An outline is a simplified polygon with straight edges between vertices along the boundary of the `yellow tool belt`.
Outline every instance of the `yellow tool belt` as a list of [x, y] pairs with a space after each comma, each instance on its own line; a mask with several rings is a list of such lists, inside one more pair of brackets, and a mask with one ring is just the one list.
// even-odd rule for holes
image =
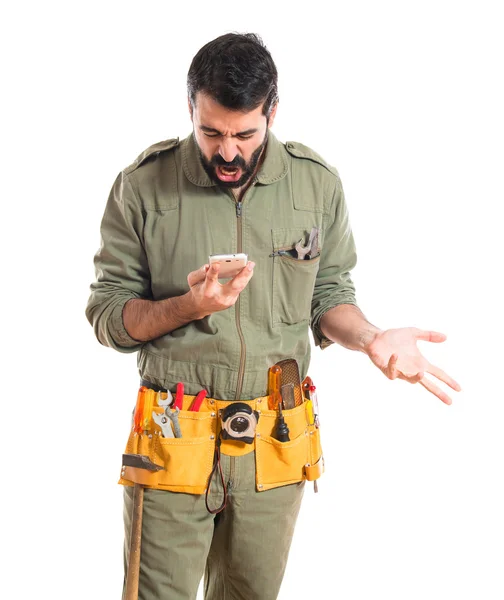
[[[182, 438], [164, 438], [157, 424], [149, 434], [138, 434], [132, 430], [127, 443], [125, 454], [142, 454], [164, 470], [153, 472], [130, 466], [123, 466], [119, 483], [125, 485], [140, 483], [149, 488], [196, 494], [205, 494], [213, 467], [216, 441], [220, 433], [220, 412], [234, 402], [205, 398], [198, 412], [188, 410], [196, 396], [184, 395], [182, 408], [178, 414]], [[261, 491], [306, 480], [317, 480], [325, 470], [320, 441], [320, 429], [310, 422], [304, 403], [290, 410], [283, 410], [283, 415], [289, 430], [290, 441], [281, 442], [274, 438], [278, 415], [277, 411], [268, 409], [268, 396], [242, 401], [260, 414], [253, 443], [248, 444], [234, 440], [222, 440], [220, 452], [232, 456], [242, 456], [255, 450], [256, 470], [256, 490]], [[164, 411], [161, 407], [154, 406], [153, 410], [160, 414]]]

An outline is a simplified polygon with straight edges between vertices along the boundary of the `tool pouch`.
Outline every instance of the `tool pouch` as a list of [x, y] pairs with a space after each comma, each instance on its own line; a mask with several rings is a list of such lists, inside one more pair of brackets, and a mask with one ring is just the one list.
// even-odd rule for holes
[[[283, 415], [289, 430], [290, 441], [281, 442], [274, 438], [277, 423], [278, 413], [272, 410], [261, 410], [255, 442], [256, 460], [256, 488], [261, 491], [305, 480], [317, 480], [325, 470], [320, 441], [320, 430], [313, 425], [309, 424], [304, 403], [290, 410], [283, 410]], [[264, 405], [267, 406], [267, 398]]]
[[[195, 397], [186, 395], [183, 401], [183, 409], [178, 412], [182, 438], [164, 438], [160, 433], [159, 427], [155, 424], [150, 434], [139, 434], [131, 431], [128, 439], [125, 454], [140, 454], [148, 457], [154, 463], [163, 469], [155, 472], [133, 467], [123, 467], [119, 483], [126, 485], [141, 483], [147, 487], [194, 494], [201, 494], [205, 492], [213, 464], [216, 434], [216, 412], [212, 408], [212, 404], [208, 403], [209, 410], [189, 411], [188, 409]], [[164, 411], [161, 407], [153, 407], [155, 411], [160, 414]]]
[[[206, 398], [198, 412], [188, 410], [194, 400], [194, 396], [185, 395], [179, 417], [182, 438], [164, 438], [155, 423], [148, 434], [140, 434], [130, 431], [125, 453], [144, 455], [163, 470], [153, 472], [132, 466], [123, 466], [119, 483], [125, 485], [139, 483], [151, 488], [202, 495], [206, 490], [214, 461], [216, 439], [220, 432], [220, 422], [219, 413], [232, 402]], [[260, 413], [254, 443], [248, 444], [232, 440], [224, 440], [221, 445], [221, 453], [233, 456], [241, 456], [255, 450], [256, 470], [256, 490], [262, 491], [302, 481], [318, 479], [325, 469], [320, 442], [320, 430], [309, 423], [304, 404], [282, 412], [289, 431], [290, 441], [282, 442], [275, 439], [278, 411], [268, 410], [268, 396], [244, 402]], [[163, 409], [157, 406], [153, 409], [160, 414]]]

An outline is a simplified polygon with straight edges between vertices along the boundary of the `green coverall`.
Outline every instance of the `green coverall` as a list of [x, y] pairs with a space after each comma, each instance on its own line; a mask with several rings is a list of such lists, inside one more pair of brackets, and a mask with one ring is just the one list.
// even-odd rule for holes
[[[231, 191], [213, 184], [201, 165], [193, 134], [179, 142], [176, 138], [153, 145], [118, 175], [110, 194], [101, 226], [102, 244], [95, 258], [97, 280], [92, 285], [86, 313], [100, 343], [122, 352], [137, 352], [140, 378], [174, 391], [178, 381], [183, 382], [187, 394], [197, 394], [203, 387], [211, 398], [226, 400], [252, 399], [267, 394], [268, 368], [283, 358], [296, 358], [302, 379], [307, 373], [310, 359], [309, 326], [316, 345], [324, 348], [333, 343], [320, 332], [320, 319], [327, 310], [341, 304], [356, 304], [355, 290], [349, 274], [356, 263], [356, 252], [339, 174], [312, 150], [296, 142], [280, 143], [270, 131], [264, 161], [241, 202], [237, 203]], [[228, 483], [233, 478], [228, 507], [216, 519], [206, 511], [203, 496], [155, 490], [145, 490], [140, 598], [194, 599], [206, 560], [208, 600], [235, 598], [266, 600], [277, 598], [303, 490], [303, 482], [262, 492], [254, 487], [254, 453], [241, 457], [222, 457]], [[145, 344], [130, 338], [123, 325], [122, 313], [125, 303], [132, 298], [159, 300], [188, 292], [187, 275], [207, 262], [209, 255], [243, 251], [256, 263], [254, 275], [233, 307], [192, 322]], [[313, 227], [319, 228], [320, 256], [301, 261], [280, 252], [292, 249], [299, 240], [306, 242]], [[125, 487], [125, 526], [129, 524], [131, 490]]]

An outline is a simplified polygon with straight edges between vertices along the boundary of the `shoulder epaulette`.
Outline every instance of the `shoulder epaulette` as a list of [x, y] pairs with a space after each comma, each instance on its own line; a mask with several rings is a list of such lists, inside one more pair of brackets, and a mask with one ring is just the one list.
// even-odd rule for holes
[[140, 154], [131, 165], [124, 169], [124, 173], [128, 174], [132, 172], [145, 162], [145, 161], [151, 157], [156, 156], [163, 152], [171, 150], [179, 145], [179, 138], [172, 138], [174, 139], [165, 140], [152, 145]]
[[310, 160], [319, 164], [335, 175], [339, 175], [338, 174], [337, 170], [326, 162], [321, 156], [310, 148], [300, 143], [296, 142], [288, 141], [285, 145], [288, 152], [293, 156], [298, 158]]

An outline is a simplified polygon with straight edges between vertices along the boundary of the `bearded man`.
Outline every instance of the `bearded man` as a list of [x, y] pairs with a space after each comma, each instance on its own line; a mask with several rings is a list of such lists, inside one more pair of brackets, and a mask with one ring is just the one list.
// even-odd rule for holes
[[[323, 470], [318, 422], [304, 406], [270, 409], [269, 368], [286, 359], [296, 360], [302, 380], [307, 376], [310, 357], [309, 327], [317, 347], [326, 348], [334, 342], [365, 353], [387, 376], [420, 384], [448, 404], [451, 399], [425, 375], [430, 373], [457, 391], [458, 384], [419, 353], [416, 340], [444, 341], [444, 334], [408, 328], [383, 331], [369, 323], [357, 306], [351, 274], [357, 257], [339, 173], [310, 148], [295, 142], [280, 143], [271, 131], [278, 107], [277, 70], [268, 50], [256, 34], [226, 34], [206, 44], [194, 57], [188, 73], [188, 102], [193, 131], [185, 140], [171, 139], [151, 146], [116, 177], [102, 221], [102, 245], [95, 258], [97, 275], [86, 311], [99, 342], [121, 352], [137, 352], [142, 393], [155, 392], [157, 400], [133, 427], [126, 451], [146, 457], [160, 470], [136, 479], [136, 469], [124, 466], [126, 543], [125, 564], [127, 568], [134, 482], [144, 485], [139, 598], [179, 600], [195, 598], [201, 578], [205, 574], [205, 599], [273, 600], [278, 595], [306, 480], [316, 479]], [[246, 253], [250, 261], [233, 278], [219, 278], [219, 265], [210, 265], [209, 254]], [[223, 436], [225, 415], [238, 409], [245, 424], [252, 432], [249, 438]], [[277, 422], [284, 418], [289, 434], [277, 435]], [[156, 419], [164, 418], [164, 429], [150, 421], [150, 410]], [[181, 406], [166, 407], [172, 392]], [[179, 430], [167, 423], [176, 417]]]

